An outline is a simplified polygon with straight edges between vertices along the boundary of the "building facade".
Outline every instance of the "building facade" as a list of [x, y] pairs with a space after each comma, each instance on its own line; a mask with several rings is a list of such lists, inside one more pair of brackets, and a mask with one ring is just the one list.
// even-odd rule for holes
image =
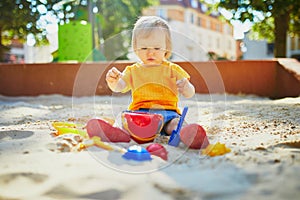
[[[250, 39], [250, 32], [248, 32], [247, 34], [246, 32], [244, 39], [243, 38], [243, 43], [245, 47], [242, 58], [244, 60], [248, 60], [267, 59], [273, 59], [274, 57], [274, 43], [268, 43], [266, 39], [258, 40], [254, 40]], [[294, 58], [298, 60], [300, 60], [300, 40], [299, 36], [295, 35], [288, 34], [287, 36], [286, 51], [286, 57], [289, 58]]]
[[288, 35], [287, 42], [287, 57], [295, 58], [300, 61], [300, 37], [297, 35]]
[[227, 22], [218, 19], [219, 13], [211, 14], [210, 15], [206, 14], [207, 7], [196, 0], [160, 0], [160, 5], [147, 8], [143, 11], [143, 15], [154, 15], [159, 16], [167, 20], [171, 27], [173, 44], [173, 50], [171, 59], [175, 61], [205, 61], [209, 59], [211, 55], [215, 55], [215, 59], [226, 59], [233, 60], [237, 59], [236, 50], [236, 41], [233, 36], [233, 26]]

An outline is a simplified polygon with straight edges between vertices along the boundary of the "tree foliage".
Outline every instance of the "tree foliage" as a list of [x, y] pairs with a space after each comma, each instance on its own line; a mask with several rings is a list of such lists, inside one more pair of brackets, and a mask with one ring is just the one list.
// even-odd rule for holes
[[0, 61], [3, 61], [5, 52], [7, 52], [12, 39], [17, 39], [22, 42], [25, 42], [28, 34], [32, 33], [36, 38], [36, 42], [45, 42], [46, 37], [46, 33], [44, 29], [39, 24], [39, 18], [46, 13], [40, 13], [39, 9], [43, 6], [46, 8], [51, 8], [53, 4], [60, 0], [53, 0], [49, 3], [51, 4], [47, 4], [47, 0], [1, 0], [0, 3]]
[[[4, 0], [0, 1], [0, 33], [1, 33], [5, 31], [5, 34], [0, 34], [0, 61], [4, 60], [3, 55], [9, 48], [5, 46], [2, 42], [4, 40], [11, 40], [13, 35], [19, 35], [26, 34], [28, 30], [28, 28], [27, 24], [31, 21], [35, 20], [36, 18], [35, 12], [31, 14], [30, 9], [31, 4], [29, 2], [25, 1], [24, 2], [18, 1], [17, 1]], [[25, 16], [28, 17], [24, 19]]]
[[[95, 23], [95, 30], [97, 30], [99, 37], [105, 40], [119, 33], [123, 30], [130, 28], [133, 23], [141, 13], [142, 9], [158, 1], [146, 0], [141, 1], [139, 0], [0, 0], [0, 61], [2, 61], [4, 53], [8, 50], [8, 45], [12, 38], [17, 38], [24, 42], [28, 34], [32, 34], [35, 36], [37, 44], [46, 41], [46, 25], [52, 23], [62, 24], [67, 23], [73, 20], [91, 20], [89, 12], [89, 8], [95, 12], [93, 12]], [[92, 8], [88, 6], [92, 4]], [[115, 50], [113, 47], [109, 49]]]
[[136, 20], [142, 13], [142, 9], [151, 5], [157, 3], [157, 1], [149, 0], [100, 0], [95, 3], [99, 11], [96, 15], [99, 22], [97, 27], [102, 30], [98, 32], [98, 37], [103, 40], [99, 42], [104, 42], [104, 46], [103, 50], [106, 58], [110, 60], [115, 59], [127, 59], [126, 55], [127, 55], [130, 43], [130, 31], [124, 32], [122, 35], [121, 31], [131, 30]]
[[32, 3], [25, 0], [15, 0], [17, 1], [11, 0], [2, 0], [0, 3], [0, 29], [2, 32], [7, 31], [4, 35], [7, 39], [11, 39], [12, 37], [17, 36], [24, 39], [25, 36], [30, 32], [35, 32], [35, 33], [39, 31], [36, 25], [36, 22], [39, 16], [36, 5], [32, 4]]
[[244, 22], [248, 20], [254, 23], [253, 30], [259, 33], [260, 38], [265, 38], [269, 40], [274, 42], [274, 57], [286, 57], [286, 39], [288, 33], [299, 34], [300, 26], [300, 1], [298, 0], [220, 0], [217, 6], [225, 8], [230, 11], [233, 15], [233, 19], [238, 20]]

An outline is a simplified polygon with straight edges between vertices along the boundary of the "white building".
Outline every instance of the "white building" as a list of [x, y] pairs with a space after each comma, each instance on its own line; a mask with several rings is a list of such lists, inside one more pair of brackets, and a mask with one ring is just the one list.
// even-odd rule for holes
[[297, 35], [289, 35], [287, 39], [287, 57], [290, 57], [295, 58], [299, 60], [300, 60], [300, 37]]
[[41, 46], [37, 46], [29, 45], [26, 43], [22, 44], [19, 40], [15, 39], [11, 41], [13, 42], [10, 46], [10, 51], [6, 53], [5, 58], [5, 62], [10, 63], [47, 63], [52, 62], [52, 57], [49, 45]]
[[243, 53], [243, 60], [253, 60], [266, 59], [270, 59], [274, 58], [273, 52], [273, 44], [270, 44], [266, 41], [268, 40], [253, 40], [249, 38], [249, 33], [250, 32], [246, 33], [244, 38], [243, 41], [244, 46]]
[[[249, 36], [250, 32], [249, 32], [245, 34], [245, 38], [243, 39], [244, 49], [243, 56], [243, 60], [248, 60], [267, 59], [273, 59], [274, 57], [274, 43], [268, 43], [267, 40], [253, 40], [249, 38]], [[287, 35], [287, 39], [286, 56], [288, 58], [295, 58], [299, 60], [300, 58], [300, 37], [296, 36]]]
[[52, 58], [53, 59], [51, 54], [49, 45], [45, 46], [40, 46], [36, 47], [34, 46], [30, 46], [26, 44], [24, 46], [24, 51], [25, 63], [47, 63], [52, 62]]
[[147, 8], [143, 11], [143, 15], [154, 15], [159, 16], [168, 21], [172, 30], [173, 50], [172, 60], [179, 61], [203, 61], [208, 60], [208, 53], [214, 53], [220, 57], [233, 60], [237, 59], [236, 42], [233, 36], [233, 28], [229, 23], [222, 21], [215, 15], [207, 15], [205, 12], [207, 8], [196, 0], [160, 0], [160, 5]]

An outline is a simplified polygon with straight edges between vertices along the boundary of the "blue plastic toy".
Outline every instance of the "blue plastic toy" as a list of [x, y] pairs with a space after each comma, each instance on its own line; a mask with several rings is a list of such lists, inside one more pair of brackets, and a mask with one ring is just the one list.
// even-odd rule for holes
[[168, 143], [169, 145], [177, 147], [179, 145], [180, 141], [180, 131], [185, 118], [186, 114], [188, 110], [188, 107], [184, 107], [183, 111], [181, 116], [177, 127], [176, 130], [173, 130], [169, 140]]
[[122, 157], [128, 160], [143, 161], [147, 161], [152, 160], [151, 155], [146, 149], [140, 146], [134, 145], [132, 146], [131, 146], [127, 149], [126, 153], [122, 155]]

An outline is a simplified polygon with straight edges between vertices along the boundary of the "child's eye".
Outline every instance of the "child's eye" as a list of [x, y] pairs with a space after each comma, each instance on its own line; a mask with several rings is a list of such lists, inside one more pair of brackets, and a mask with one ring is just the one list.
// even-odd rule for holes
[[140, 49], [142, 50], [147, 50], [147, 48], [145, 47], [143, 48]]
[[160, 50], [160, 48], [153, 48], [156, 50]]

